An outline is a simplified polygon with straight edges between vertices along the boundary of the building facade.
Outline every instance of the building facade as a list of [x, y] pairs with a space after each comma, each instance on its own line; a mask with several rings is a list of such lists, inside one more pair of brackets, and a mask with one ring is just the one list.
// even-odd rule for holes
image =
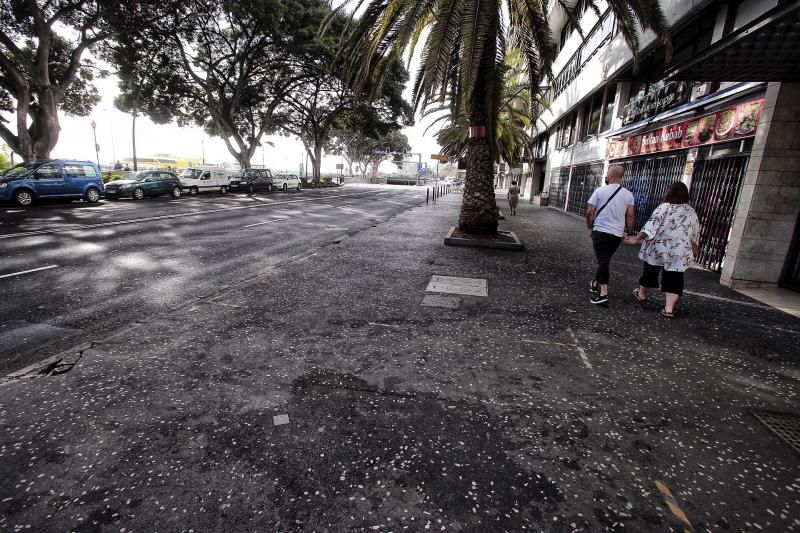
[[641, 35], [639, 65], [619, 32], [611, 9], [589, 10], [579, 1], [574, 10], [581, 32], [557, 6], [550, 11], [552, 28], [561, 48], [554, 64], [549, 106], [541, 114], [537, 152], [524, 190], [532, 198], [538, 193], [547, 193], [550, 206], [583, 217], [588, 197], [601, 182], [610, 163], [625, 166], [624, 183], [635, 195], [637, 228], [642, 226], [674, 180], [682, 180], [689, 186], [692, 200], [701, 222], [699, 265], [721, 274], [721, 282], [735, 287], [777, 284], [800, 289], [800, 260], [798, 256], [798, 217], [800, 213], [800, 83], [800, 77], [791, 67], [800, 21], [799, 0], [662, 0], [662, 6], [672, 29], [672, 54], [651, 34]]

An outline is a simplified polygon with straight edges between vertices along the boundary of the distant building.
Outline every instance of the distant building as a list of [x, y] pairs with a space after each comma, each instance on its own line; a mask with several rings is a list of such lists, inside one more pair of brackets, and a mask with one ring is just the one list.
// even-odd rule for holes
[[650, 32], [641, 37], [640, 70], [634, 71], [632, 53], [626, 45], [610, 8], [598, 15], [578, 0], [579, 23], [583, 32], [578, 32], [554, 1], [550, 8], [551, 27], [561, 49], [554, 63], [549, 106], [544, 110], [534, 159], [522, 185], [526, 194], [549, 193], [549, 205], [582, 217], [589, 195], [601, 182], [610, 162], [625, 166], [624, 183], [635, 194], [637, 228], [642, 226], [673, 180], [686, 181], [701, 222], [699, 265], [721, 274], [721, 282], [732, 287], [776, 283], [800, 290], [800, 251], [798, 219], [800, 212], [800, 83], [798, 34], [791, 31], [800, 21], [800, 0], [755, 0], [726, 1], [662, 0], [661, 4], [672, 27], [673, 57], [667, 64], [665, 47]]
[[[140, 170], [159, 169], [164, 169], [168, 168], [177, 169], [184, 169], [191, 166], [197, 166], [201, 164], [201, 160], [197, 158], [175, 156], [167, 154], [156, 154], [152, 156], [137, 157], [137, 165]], [[121, 161], [132, 169], [134, 161], [133, 158], [125, 158]]]

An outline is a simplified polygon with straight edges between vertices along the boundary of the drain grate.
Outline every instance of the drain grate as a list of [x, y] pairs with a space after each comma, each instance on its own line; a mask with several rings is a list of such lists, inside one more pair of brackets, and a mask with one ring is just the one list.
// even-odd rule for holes
[[750, 410], [751, 414], [760, 422], [794, 450], [796, 453], [800, 454], [800, 415], [790, 413], [760, 410]]
[[435, 295], [426, 295], [423, 300], [421, 305], [429, 307], [440, 307], [453, 310], [458, 309], [461, 305], [462, 301], [459, 297]]

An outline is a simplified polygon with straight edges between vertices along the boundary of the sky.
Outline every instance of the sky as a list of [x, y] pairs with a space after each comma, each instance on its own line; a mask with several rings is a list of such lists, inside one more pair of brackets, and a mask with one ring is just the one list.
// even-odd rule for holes
[[[114, 75], [94, 81], [102, 99], [89, 117], [72, 117], [59, 113], [61, 129], [58, 143], [51, 153], [52, 158], [69, 158], [95, 161], [96, 157], [91, 122], [95, 120], [100, 163], [104, 165], [132, 157], [131, 136], [132, 118], [127, 114], [119, 111], [113, 105], [113, 100], [118, 93], [117, 79]], [[201, 160], [204, 153], [206, 164], [234, 163], [234, 158], [227, 149], [222, 138], [206, 136], [202, 129], [195, 127], [179, 127], [174, 123], [163, 125], [155, 124], [145, 117], [138, 117], [136, 127], [137, 155], [142, 158], [157, 154], [168, 154], [180, 157], [191, 157]], [[251, 161], [252, 165], [264, 165], [276, 172], [287, 172], [298, 173], [306, 157], [302, 144], [295, 138], [273, 135], [265, 138], [275, 146], [264, 145], [263, 153], [259, 148]], [[417, 121], [414, 126], [402, 129], [407, 136], [413, 152], [421, 153], [423, 162], [431, 164], [430, 155], [439, 152], [439, 147], [432, 133], [424, 134], [425, 126]], [[336, 174], [336, 163], [343, 163], [341, 156], [324, 156], [322, 164], [322, 173]], [[391, 172], [395, 167], [389, 163], [384, 163], [380, 170]], [[412, 78], [406, 88], [406, 99], [411, 97]], [[416, 72], [417, 58], [413, 58], [409, 72]]]

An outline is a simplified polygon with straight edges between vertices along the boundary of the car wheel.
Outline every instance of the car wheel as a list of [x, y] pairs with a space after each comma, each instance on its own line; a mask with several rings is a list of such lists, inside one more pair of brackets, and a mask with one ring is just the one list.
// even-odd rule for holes
[[228, 187], [226, 186], [221, 186], [219, 192], [223, 195], [227, 194], [228, 191]]
[[33, 195], [31, 191], [26, 189], [20, 189], [14, 193], [13, 197], [16, 204], [22, 207], [26, 207], [30, 206], [33, 202]]
[[299, 191], [301, 190], [301, 185], [298, 181], [297, 187], [296, 185], [296, 190]]
[[195, 186], [190, 188], [190, 195], [195, 196], [199, 194], [199, 191], [197, 187]]
[[272, 192], [273, 188], [273, 184], [271, 183], [270, 182], [267, 186], [267, 192]]
[[101, 196], [100, 192], [97, 188], [91, 187], [86, 191], [84, 198], [87, 202], [91, 203], [95, 203], [99, 201]]
[[282, 188], [285, 193], [288, 189], [288, 185], [285, 183], [284, 183]]
[[137, 188], [133, 190], [132, 196], [134, 200], [141, 200], [145, 197], [144, 192], [141, 188]]
[[249, 183], [248, 190], [249, 194], [253, 194], [255, 191], [255, 185], [251, 183], [250, 185]]
[[176, 186], [174, 187], [173, 187], [171, 191], [171, 195], [172, 197], [177, 199], [178, 198], [181, 196], [181, 191], [180, 187]]

